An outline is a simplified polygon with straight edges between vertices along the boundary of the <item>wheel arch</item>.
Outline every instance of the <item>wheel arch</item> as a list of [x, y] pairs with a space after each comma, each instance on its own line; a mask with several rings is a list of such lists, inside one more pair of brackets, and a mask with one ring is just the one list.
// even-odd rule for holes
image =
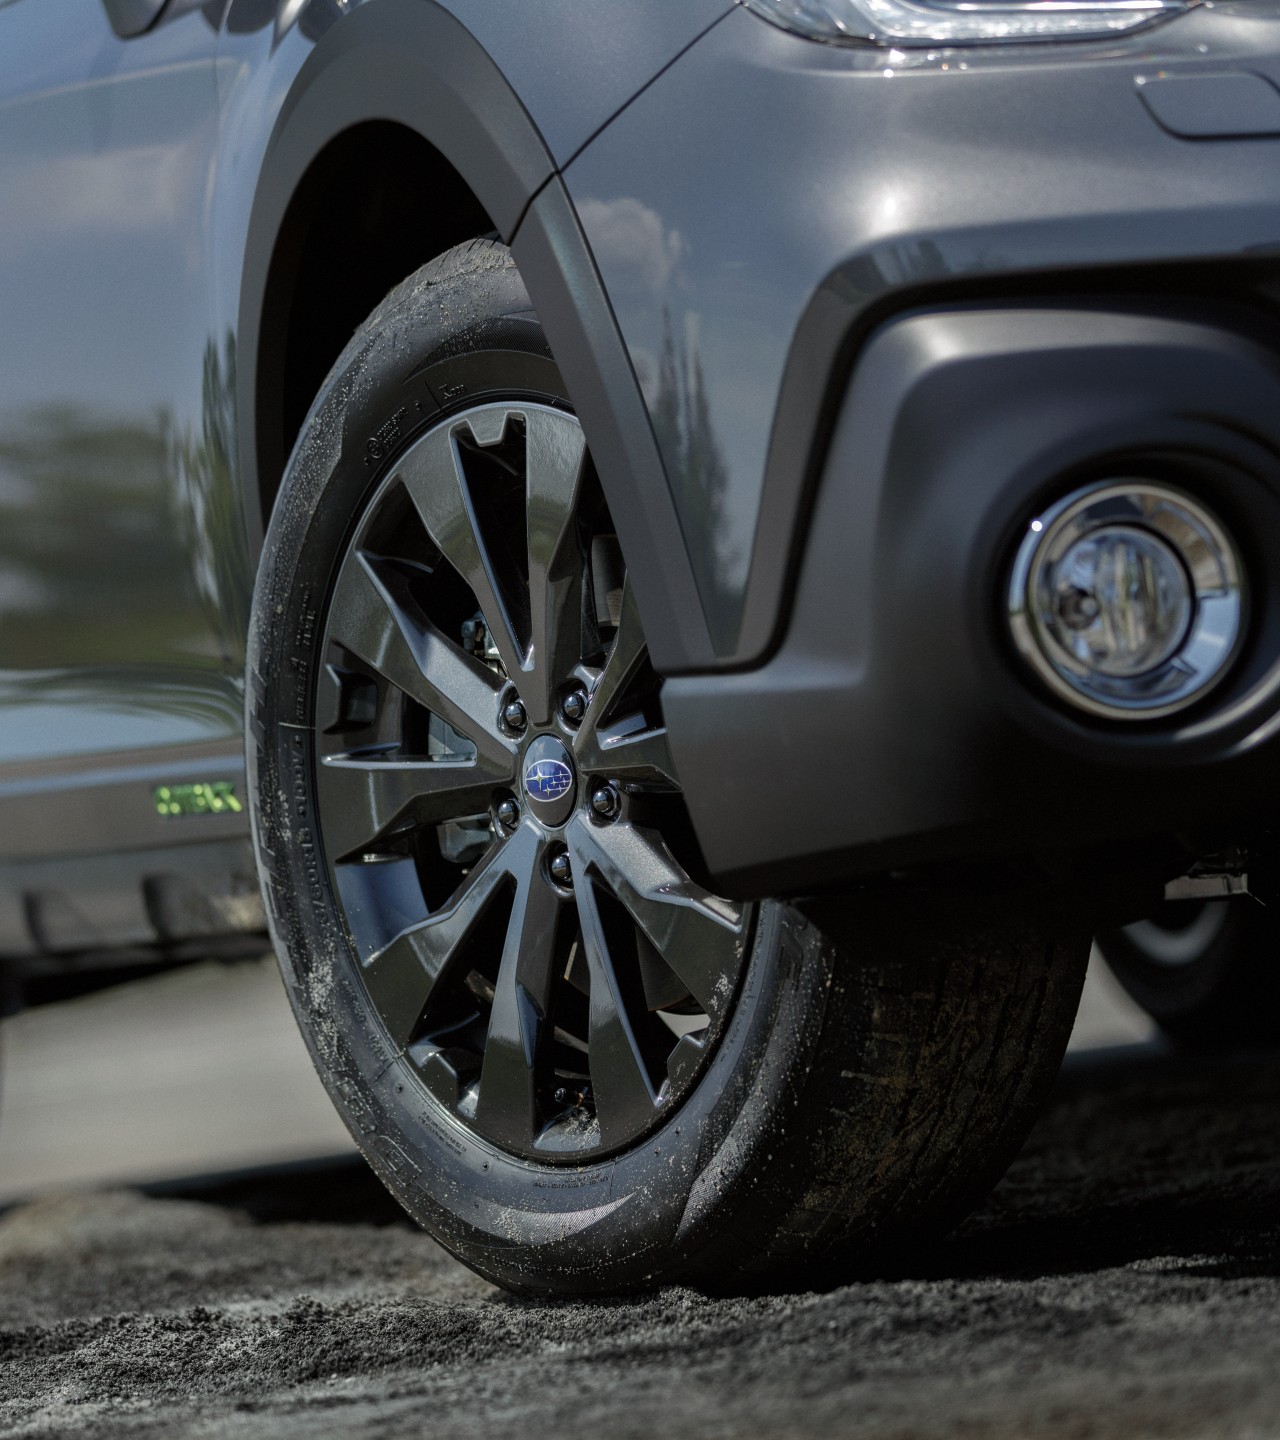
[[314, 397], [354, 331], [392, 288], [437, 254], [470, 237], [497, 228], [472, 189], [442, 154], [416, 131], [392, 121], [368, 119], [332, 138], [315, 158], [299, 182], [282, 219], [267, 272], [256, 343], [252, 400], [254, 485], [250, 495], [259, 528], [265, 529], [287, 459]]
[[[431, 0], [384, 0], [353, 11], [321, 37], [295, 76], [273, 127], [257, 176], [246, 241], [237, 321], [239, 458], [246, 529], [256, 554], [305, 405], [354, 330], [386, 292], [435, 255], [476, 233], [495, 232], [512, 246], [592, 444], [634, 577], [654, 661], [659, 669], [704, 664], [712, 655], [704, 617], [648, 413], [590, 250], [544, 139], [506, 77], [468, 29]], [[310, 222], [339, 202], [369, 219], [365, 244], [330, 261], [331, 237]], [[410, 225], [411, 241], [387, 236], [397, 222]], [[310, 319], [322, 297], [328, 302], [319, 320]], [[317, 323], [321, 342], [308, 343]]]
[[[288, 422], [298, 420], [297, 395], [320, 368], [314, 391], [356, 327], [388, 290], [436, 254], [472, 234], [493, 230], [509, 239], [530, 200], [553, 173], [553, 162], [536, 128], [493, 61], [465, 28], [442, 8], [420, 0], [388, 0], [356, 10], [322, 36], [294, 77], [277, 117], [259, 166], [245, 244], [237, 328], [239, 444], [247, 529], [257, 548], [294, 437]], [[332, 354], [303, 354], [310, 337], [332, 344]], [[344, 244], [338, 254], [325, 257], [340, 234]], [[323, 296], [325, 315], [314, 314]]]

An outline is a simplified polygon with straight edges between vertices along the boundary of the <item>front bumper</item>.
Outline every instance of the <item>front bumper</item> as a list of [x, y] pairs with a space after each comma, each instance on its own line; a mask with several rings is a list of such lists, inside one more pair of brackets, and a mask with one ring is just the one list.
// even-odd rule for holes
[[[650, 407], [720, 671], [669, 665], [663, 707], [707, 864], [724, 887], [755, 894], [924, 862], [1096, 845], [1264, 812], [1280, 704], [1280, 603], [1272, 592], [1280, 547], [1280, 347], [1272, 269], [1280, 241], [1279, 140], [1270, 134], [1186, 139], [1157, 121], [1137, 82], [1159, 76], [1280, 75], [1280, 5], [1254, 3], [1191, 14], [1126, 42], [907, 55], [811, 45], [737, 12], [713, 30], [570, 165], [566, 177]], [[1230, 684], [1176, 722], [1123, 728], [1076, 720], [1025, 679], [1004, 643], [996, 607], [1011, 536], [1067, 478], [1120, 461], [1168, 467], [1211, 499], [1243, 535], [1253, 588], [1250, 645]]]

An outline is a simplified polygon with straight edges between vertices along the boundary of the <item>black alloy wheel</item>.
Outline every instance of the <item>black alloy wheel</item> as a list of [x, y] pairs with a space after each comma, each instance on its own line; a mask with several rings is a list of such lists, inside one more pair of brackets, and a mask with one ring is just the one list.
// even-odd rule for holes
[[671, 1282], [738, 1289], [834, 1282], [894, 1238], [947, 1227], [983, 1195], [1016, 1150], [1055, 1074], [1073, 1018], [1089, 942], [1007, 918], [954, 920], [935, 906], [856, 907], [845, 954], [795, 905], [772, 898], [739, 905], [713, 896], [690, 824], [621, 543], [562, 378], [508, 249], [480, 239], [441, 256], [391, 292], [339, 356], [304, 426], [274, 507], [255, 589], [247, 669], [249, 798], [263, 895], [290, 1002], [321, 1077], [361, 1150], [408, 1212], [466, 1264], [520, 1294], [600, 1295]]
[[688, 832], [639, 617], [577, 418], [550, 406], [503, 403], [470, 408], [445, 420], [407, 449], [372, 497], [340, 563], [327, 613], [316, 715], [320, 836], [373, 1008], [441, 1104], [473, 1131], [514, 1154], [576, 1160], [634, 1142], [679, 1101], [710, 1054], [737, 987], [751, 920], [749, 908], [716, 898], [692, 880], [677, 853]]

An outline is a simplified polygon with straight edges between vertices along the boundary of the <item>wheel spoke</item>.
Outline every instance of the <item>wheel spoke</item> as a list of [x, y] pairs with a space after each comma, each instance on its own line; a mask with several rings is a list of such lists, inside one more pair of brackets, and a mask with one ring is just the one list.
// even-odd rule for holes
[[524, 826], [508, 845], [508, 863], [516, 884], [516, 893], [499, 969], [484, 1054], [476, 1119], [499, 1142], [527, 1148], [535, 1139], [537, 1119], [536, 1085], [538, 1056], [547, 1038], [547, 1023], [555, 980], [556, 939], [563, 903], [541, 874], [541, 857], [546, 844], [532, 826]]
[[363, 973], [372, 1001], [388, 1028], [394, 1043], [401, 1048], [408, 1044], [432, 992], [508, 876], [503, 845], [497, 843], [473, 869], [447, 908], [402, 932], [368, 960]]
[[633, 590], [628, 579], [623, 585], [618, 625], [608, 657], [592, 694], [591, 704], [583, 725], [584, 730], [593, 729], [609, 711], [613, 703], [629, 681], [646, 654], [647, 649]]
[[[398, 1049], [414, 1060], [429, 1094], [485, 1140], [523, 1158], [583, 1156], [633, 1145], [684, 1095], [723, 1031], [746, 950], [750, 909], [714, 897], [691, 880], [653, 825], [684, 824], [679, 801], [640, 793], [680, 789], [638, 609], [576, 420], [546, 407], [511, 401], [478, 405], [416, 439], [370, 504], [342, 563], [327, 616], [323, 668], [316, 676], [316, 795], [324, 849], [375, 1014]], [[567, 760], [560, 736], [576, 761], [577, 789], [541, 795], [534, 761]], [[560, 718], [561, 685], [590, 688], [585, 716], [574, 703]], [[464, 875], [451, 898], [437, 909], [437, 876]], [[592, 605], [592, 586], [607, 591], [612, 633]], [[593, 794], [605, 779], [616, 780], [623, 802]], [[481, 650], [470, 622], [478, 606], [489, 641]], [[516, 779], [517, 760], [536, 777], [526, 786]], [[514, 688], [524, 709], [505, 710]]]
[[583, 944], [590, 977], [588, 1054], [592, 1089], [603, 1145], [615, 1144], [649, 1123], [656, 1105], [656, 1095], [648, 1075], [617, 978], [593, 887], [587, 874], [575, 874], [575, 889]]
[[509, 678], [516, 684], [524, 667], [525, 654], [501, 595], [471, 499], [463, 461], [452, 426], [424, 439], [404, 460], [399, 474], [429, 535], [450, 564], [472, 590]]
[[504, 783], [504, 773], [471, 761], [417, 761], [332, 754], [321, 759], [317, 780], [326, 850], [334, 862], [367, 847], [399, 820], [423, 825], [488, 810], [494, 788]]
[[523, 678], [514, 677], [533, 723], [542, 724], [551, 718], [556, 684], [570, 674], [581, 658], [582, 584], [583, 560], [575, 531], [577, 502], [585, 454], [585, 441], [579, 427], [554, 414], [532, 410], [526, 414], [526, 478], [529, 579], [532, 643], [528, 667]]
[[394, 578], [379, 576], [374, 559], [362, 552], [355, 552], [342, 569], [330, 610], [329, 637], [438, 717], [476, 746], [479, 761], [513, 774], [515, 745], [498, 729], [497, 717], [501, 680], [487, 667], [473, 659], [424, 620], [412, 615], [395, 590]]
[[664, 727], [636, 729], [636, 717], [617, 718], [609, 723], [611, 709], [647, 654], [640, 618], [629, 582], [623, 588], [619, 622], [613, 644], [592, 694], [589, 709], [573, 746], [578, 769], [676, 785], [675, 773]]
[[673, 970], [705, 1013], [715, 1016], [729, 998], [729, 987], [740, 966], [746, 939], [743, 907], [711, 895], [688, 878], [657, 835], [628, 825], [598, 826], [578, 817], [571, 826], [567, 837], [577, 865], [588, 876], [594, 875], [614, 893], [666, 963]]
[[678, 785], [665, 727], [629, 731], [621, 725], [615, 729], [597, 728], [585, 738], [575, 757], [580, 768], [585, 771], [606, 774], [612, 777], [676, 789]]

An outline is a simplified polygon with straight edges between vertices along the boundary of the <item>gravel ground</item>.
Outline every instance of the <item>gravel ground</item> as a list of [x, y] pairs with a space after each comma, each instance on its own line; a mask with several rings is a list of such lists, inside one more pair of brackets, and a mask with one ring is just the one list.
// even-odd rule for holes
[[826, 1293], [725, 1301], [682, 1290], [613, 1303], [540, 1305], [513, 1300], [476, 1279], [405, 1223], [362, 1164], [348, 1159], [179, 1186], [44, 1196], [0, 1216], [0, 1434], [11, 1436], [504, 1436], [874, 1436], [1091, 1437], [1280, 1435], [1280, 1129], [1280, 1059], [1185, 1060], [1148, 1048], [1070, 1058], [1049, 1111], [999, 1190], [960, 1236], [908, 1256], [887, 1257], [867, 1280]]

